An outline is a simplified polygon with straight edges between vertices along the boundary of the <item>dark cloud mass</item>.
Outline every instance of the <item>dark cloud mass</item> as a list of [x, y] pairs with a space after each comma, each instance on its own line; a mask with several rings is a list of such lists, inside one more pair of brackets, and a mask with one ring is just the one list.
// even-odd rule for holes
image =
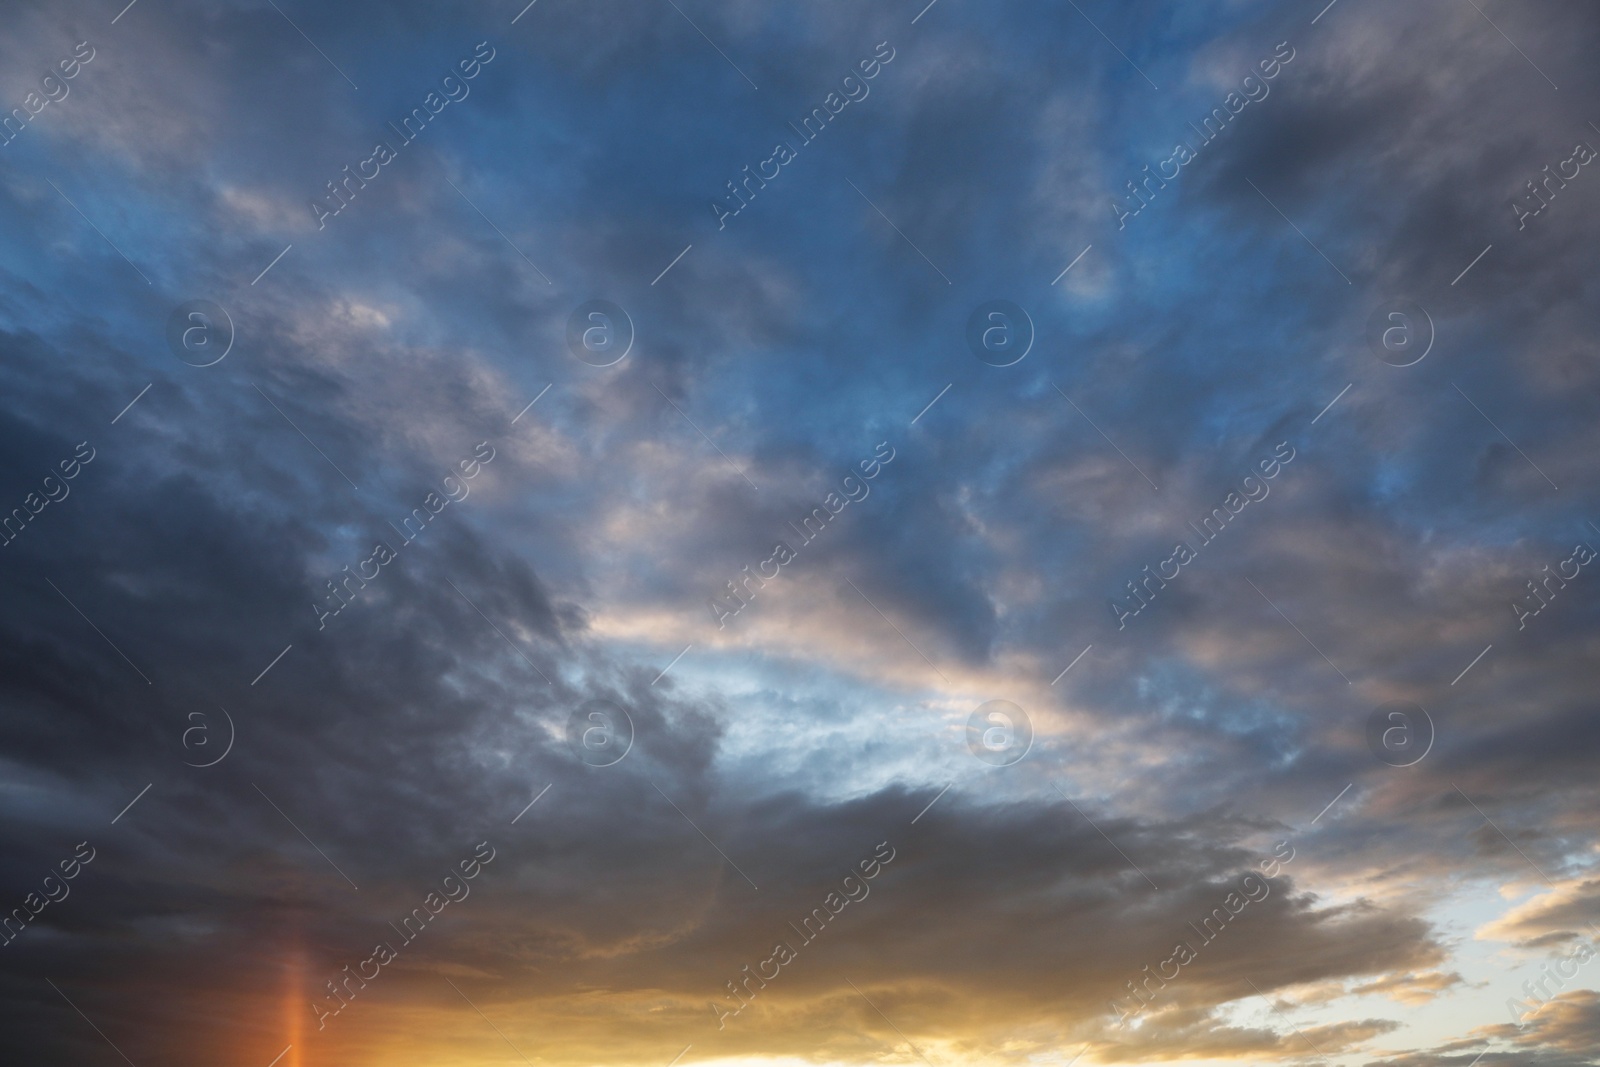
[[1574, 1067], [1600, 1063], [1596, 669], [1600, 624], [1596, 315], [1600, 12], [1578, 0], [1089, 2], [644, 0], [366, 3], [19, 0], [0, 10], [0, 618], [0, 1044], [5, 1062], [52, 1065], [1026, 1065], [1293, 1062], [1379, 1067]]

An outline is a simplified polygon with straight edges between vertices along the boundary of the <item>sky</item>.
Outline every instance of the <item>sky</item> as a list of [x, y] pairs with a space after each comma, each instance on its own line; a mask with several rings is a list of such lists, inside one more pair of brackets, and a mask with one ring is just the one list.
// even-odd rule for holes
[[11, 0], [0, 13], [0, 821], [0, 1034], [8, 1063], [270, 1067], [1060, 1067], [1122, 1064], [1567, 1067], [1600, 1063], [1596, 658], [1600, 651], [1597, 296], [1600, 11], [1580, 0], [1187, 0], [933, 0], [389, 0]]

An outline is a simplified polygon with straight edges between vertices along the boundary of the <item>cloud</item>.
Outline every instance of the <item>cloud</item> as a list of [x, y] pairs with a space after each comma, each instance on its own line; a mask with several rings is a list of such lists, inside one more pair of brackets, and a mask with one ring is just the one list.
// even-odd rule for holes
[[[0, 152], [0, 518], [85, 440], [97, 458], [0, 550], [1, 889], [12, 908], [81, 840], [100, 858], [4, 951], [1, 1015], [30, 1063], [86, 1063], [107, 1050], [45, 976], [134, 1061], [300, 1063], [530, 1058], [662, 1066], [687, 1044], [703, 1060], [845, 1063], [888, 1060], [1132, 1062], [1335, 1055], [1398, 1065], [1588, 1062], [1594, 996], [1566, 989], [1522, 1029], [1484, 1023], [1478, 991], [1498, 975], [1479, 941], [1545, 957], [1584, 936], [1595, 911], [1592, 574], [1566, 579], [1524, 628], [1511, 604], [1591, 537], [1593, 238], [1586, 169], [1520, 231], [1509, 201], [1583, 137], [1599, 21], [1588, 5], [1342, 5], [1317, 13], [1233, 1], [1170, 8], [914, 8], [693, 3], [512, 4], [160, 5], [20, 4], [3, 43], [7, 108], [77, 39], [99, 50], [72, 89]], [[722, 231], [707, 202], [882, 40], [897, 50], [871, 91]], [[480, 40], [498, 49], [471, 91], [321, 230], [307, 206]], [[1297, 57], [1201, 156], [1121, 230], [1106, 203], [1282, 39]], [[452, 864], [487, 839], [497, 860], [323, 1032], [307, 1007], [345, 963], [364, 959]], [[723, 1028], [710, 1007], [881, 841], [897, 851], [880, 878]], [[1118, 1003], [1283, 839], [1298, 857], [1129, 1024], [1116, 1027]], [[483, 441], [496, 458], [323, 627], [316, 606]], [[1128, 620], [1110, 608], [1282, 443], [1295, 459]], [[1001, 369], [974, 360], [962, 334], [974, 307], [1001, 296], [1028, 307], [1038, 336], [1027, 361]], [[236, 347], [215, 367], [187, 367], [166, 348], [167, 316], [198, 297], [229, 309]], [[1375, 307], [1404, 295], [1428, 309], [1437, 345], [1413, 368], [1379, 362], [1365, 332]], [[625, 306], [637, 336], [626, 361], [597, 369], [567, 351], [568, 318], [596, 297]], [[1036, 734], [1027, 760], [994, 769], [967, 751], [968, 715], [992, 698], [1022, 705]], [[1416, 767], [1387, 767], [1367, 748], [1367, 717], [1391, 699], [1423, 704], [1437, 735]], [[574, 714], [601, 698], [628, 710], [633, 748], [611, 768], [576, 758]], [[813, 542], [790, 540], [799, 521], [884, 441], [896, 458]], [[786, 539], [798, 555], [721, 629], [707, 604]], [[215, 768], [185, 767], [184, 730], [226, 708], [238, 736]]]

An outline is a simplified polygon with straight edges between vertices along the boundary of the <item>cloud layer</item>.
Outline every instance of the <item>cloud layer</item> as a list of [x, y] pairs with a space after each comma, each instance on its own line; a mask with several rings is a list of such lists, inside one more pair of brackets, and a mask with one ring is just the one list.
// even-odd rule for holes
[[[1, 685], [0, 889], [13, 913], [0, 963], [7, 1040], [28, 1063], [462, 1064], [871, 1063], [1261, 1061], [1564, 1067], [1600, 1061], [1587, 967], [1515, 1022], [1505, 1002], [1597, 935], [1593, 683], [1600, 611], [1575, 545], [1600, 546], [1592, 484], [1597, 179], [1575, 146], [1600, 144], [1593, 54], [1600, 18], [1584, 3], [1048, 5], [659, 3], [102, 4], [19, 2], [0, 43], [0, 103], [28, 117], [0, 150], [0, 509]], [[969, 318], [997, 298], [1025, 308], [1033, 346], [1007, 367], [970, 350]], [[482, 841], [496, 858], [410, 942], [398, 925]], [[620, 306], [633, 346], [612, 366], [578, 351], [592, 300]], [[320, 1030], [313, 1005], [381, 942], [399, 950]], [[741, 182], [819, 106], [834, 117], [764, 184]], [[835, 911], [823, 902], [879, 846], [894, 852], [863, 898]], [[46, 106], [41, 78], [85, 41], [95, 54]], [[735, 988], [782, 941], [795, 953], [776, 978]], [[865, 57], [893, 54], [861, 92], [841, 79]], [[1146, 179], [1182, 143], [1203, 146], [1175, 177]], [[1407, 766], [1382, 746], [1398, 727], [1426, 754]], [[993, 699], [1023, 708], [1026, 722], [972, 717]], [[80, 841], [96, 856], [58, 890]], [[797, 927], [820, 906], [829, 922], [811, 941]], [[1261, 90], [1259, 62], [1293, 53]]]

